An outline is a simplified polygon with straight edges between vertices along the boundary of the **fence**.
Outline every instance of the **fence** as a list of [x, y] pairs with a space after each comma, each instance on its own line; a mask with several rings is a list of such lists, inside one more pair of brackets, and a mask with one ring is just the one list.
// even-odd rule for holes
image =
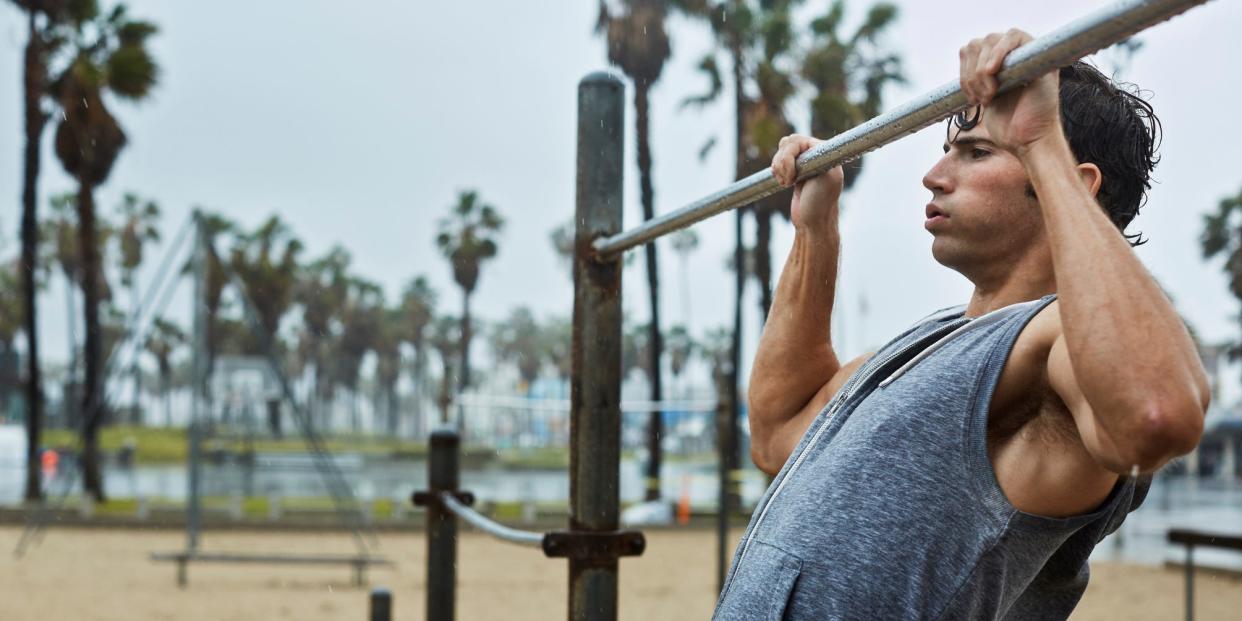
[[[459, 489], [458, 436], [446, 430], [432, 435], [428, 490], [414, 494], [414, 503], [427, 506], [427, 619], [436, 620], [455, 618], [456, 521], [459, 517], [504, 540], [531, 546], [538, 542], [547, 556], [569, 558], [569, 619], [615, 619], [617, 615], [617, 570], [619, 557], [641, 554], [645, 544], [642, 533], [618, 530], [620, 449], [621, 315], [621, 254], [712, 216], [753, 203], [782, 189], [768, 169], [755, 173], [685, 207], [622, 233], [624, 84], [617, 77], [603, 72], [586, 75], [578, 87], [577, 167], [574, 270], [573, 358], [570, 407], [570, 509], [568, 530], [541, 534], [516, 531], [496, 524], [469, 509], [473, 496]], [[1027, 44], [1009, 56], [998, 78], [1003, 93], [1204, 2], [1200, 0], [1131, 0], [1101, 10]], [[824, 142], [798, 158], [799, 182], [965, 110], [967, 102], [956, 80]], [[722, 496], [729, 481], [722, 475]]]

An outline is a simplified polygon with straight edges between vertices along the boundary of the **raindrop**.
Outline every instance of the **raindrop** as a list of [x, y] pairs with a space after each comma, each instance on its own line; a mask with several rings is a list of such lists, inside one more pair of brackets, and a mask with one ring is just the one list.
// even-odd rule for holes
[[62, 109], [61, 113], [62, 117], [62, 120], [67, 122], [67, 116], [64, 110]]
[[723, 22], [727, 22], [727, 10], [722, 10], [722, 20]]
[[85, 98], [82, 98], [82, 102], [84, 106], [84, 107], [89, 108], [89, 104], [87, 102]]

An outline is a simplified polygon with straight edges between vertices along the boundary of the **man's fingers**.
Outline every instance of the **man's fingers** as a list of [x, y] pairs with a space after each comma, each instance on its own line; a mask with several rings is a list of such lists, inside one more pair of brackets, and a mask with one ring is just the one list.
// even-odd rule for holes
[[979, 41], [977, 39], [970, 42], [959, 50], [960, 70], [960, 86], [968, 102], [972, 104], [977, 103], [972, 88], [972, 79], [971, 72], [974, 67], [979, 45]]
[[793, 185], [797, 177], [797, 159], [802, 153], [811, 148], [820, 141], [808, 136], [794, 134], [782, 138], [778, 144], [778, 149], [772, 160], [771, 172], [780, 184], [787, 186]]
[[974, 60], [975, 64], [971, 70], [972, 90], [977, 104], [986, 104], [990, 98], [992, 93], [992, 78], [986, 71], [986, 65], [994, 45], [990, 42], [985, 40], [980, 46]]

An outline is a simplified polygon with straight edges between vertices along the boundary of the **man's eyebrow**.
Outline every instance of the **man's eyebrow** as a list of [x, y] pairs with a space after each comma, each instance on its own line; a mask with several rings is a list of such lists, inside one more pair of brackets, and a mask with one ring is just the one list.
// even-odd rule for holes
[[[959, 137], [952, 141], [952, 146], [959, 146], [963, 148], [967, 148], [977, 145], [981, 145], [995, 147], [995, 143], [987, 139], [978, 137], [971, 137]], [[947, 153], [951, 146], [949, 142], [943, 144], [943, 150]]]

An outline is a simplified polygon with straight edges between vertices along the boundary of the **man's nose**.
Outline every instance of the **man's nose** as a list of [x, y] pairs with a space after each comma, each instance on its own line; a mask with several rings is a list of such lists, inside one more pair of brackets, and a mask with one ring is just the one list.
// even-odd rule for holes
[[953, 192], [952, 182], [946, 155], [946, 157], [942, 157], [922, 178], [922, 183], [924, 187], [936, 194], [943, 194]]

